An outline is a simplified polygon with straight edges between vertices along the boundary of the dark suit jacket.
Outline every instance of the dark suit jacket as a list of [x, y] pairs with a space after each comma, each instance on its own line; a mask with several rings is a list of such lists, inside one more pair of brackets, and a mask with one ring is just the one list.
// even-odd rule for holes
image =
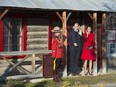
[[[73, 49], [74, 49], [74, 48], [79, 51], [79, 49], [80, 51], [82, 47], [81, 44], [81, 36], [77, 33], [79, 32], [75, 32], [74, 29], [71, 29], [69, 33], [69, 39], [68, 37], [70, 47]], [[74, 43], [77, 43], [78, 46], [76, 48], [74, 45]]]

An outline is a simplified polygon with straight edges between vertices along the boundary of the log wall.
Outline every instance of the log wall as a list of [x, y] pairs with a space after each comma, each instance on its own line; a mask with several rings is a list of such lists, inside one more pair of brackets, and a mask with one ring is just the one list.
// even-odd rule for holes
[[[27, 18], [26, 25], [27, 23], [27, 50], [43, 50], [41, 49], [46, 50], [48, 49], [48, 19], [34, 18]], [[43, 74], [42, 69], [42, 59], [43, 55], [38, 54], [35, 56], [36, 58], [35, 57], [36, 61], [36, 74], [41, 77], [42, 77], [42, 72]], [[9, 64], [4, 60], [0, 60], [0, 68], [1, 66], [0, 71], [0, 76], [1, 76], [11, 68], [12, 66]], [[31, 72], [31, 58], [29, 58], [25, 60], [21, 65], [23, 67], [27, 69]], [[25, 76], [25, 73], [21, 71], [16, 68], [16, 69], [12, 71], [7, 75], [9, 76], [20, 75], [24, 74]], [[15, 62], [13, 63], [15, 63], [21, 60], [21, 59], [10, 59], [10, 60]]]
[[48, 28], [48, 25], [44, 25], [44, 24], [48, 24], [47, 21], [48, 20], [42, 19], [31, 18], [27, 19], [27, 50], [37, 50], [44, 49], [48, 49], [48, 30], [47, 32]]

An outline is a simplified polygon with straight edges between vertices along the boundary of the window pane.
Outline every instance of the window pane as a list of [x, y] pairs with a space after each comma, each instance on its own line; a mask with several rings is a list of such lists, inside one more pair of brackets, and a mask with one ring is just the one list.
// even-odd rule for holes
[[22, 27], [22, 19], [20, 18], [5, 18], [4, 21], [4, 51], [20, 51], [21, 49], [21, 39], [22, 33], [21, 35]]

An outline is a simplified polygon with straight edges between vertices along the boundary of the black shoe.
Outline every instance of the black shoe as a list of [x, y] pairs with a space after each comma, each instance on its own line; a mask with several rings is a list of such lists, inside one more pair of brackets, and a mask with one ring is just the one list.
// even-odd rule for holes
[[89, 70], [89, 75], [93, 76], [91, 75], [93, 75], [93, 71], [90, 72]]
[[72, 73], [72, 76], [81, 76], [81, 74], [77, 73]]
[[54, 75], [53, 80], [55, 82], [59, 82], [59, 80], [56, 75], [55, 77]]
[[72, 73], [72, 76], [76, 76], [76, 73]]
[[57, 78], [59, 82], [63, 81], [60, 76], [57, 76]]
[[87, 71], [88, 72], [84, 72], [85, 77], [87, 75], [88, 75], [89, 72]]
[[59, 82], [59, 80], [57, 79], [53, 79], [54, 82]]
[[76, 73], [77, 76], [81, 76], [81, 74], [80, 73]]

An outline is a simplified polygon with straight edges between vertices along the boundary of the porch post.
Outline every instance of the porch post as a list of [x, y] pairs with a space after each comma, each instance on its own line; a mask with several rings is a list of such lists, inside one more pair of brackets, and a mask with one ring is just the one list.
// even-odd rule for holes
[[96, 60], [93, 64], [93, 70], [94, 68], [93, 73], [96, 74], [97, 74], [97, 54], [98, 56], [97, 51], [97, 13], [95, 13], [97, 12], [93, 13], [93, 31], [95, 35], [95, 50], [96, 56]]
[[103, 13], [102, 16], [102, 73], [105, 74], [106, 72], [106, 32], [105, 34], [106, 30], [105, 32], [106, 26], [106, 13]]
[[66, 11], [63, 11], [62, 14], [62, 20], [63, 18], [62, 25], [62, 36], [63, 50], [63, 56], [65, 64], [63, 75], [65, 78], [67, 75], [67, 34], [66, 23], [67, 19], [66, 15]]
[[35, 54], [32, 54], [32, 58], [31, 62], [32, 68], [32, 74], [36, 73], [35, 72]]

